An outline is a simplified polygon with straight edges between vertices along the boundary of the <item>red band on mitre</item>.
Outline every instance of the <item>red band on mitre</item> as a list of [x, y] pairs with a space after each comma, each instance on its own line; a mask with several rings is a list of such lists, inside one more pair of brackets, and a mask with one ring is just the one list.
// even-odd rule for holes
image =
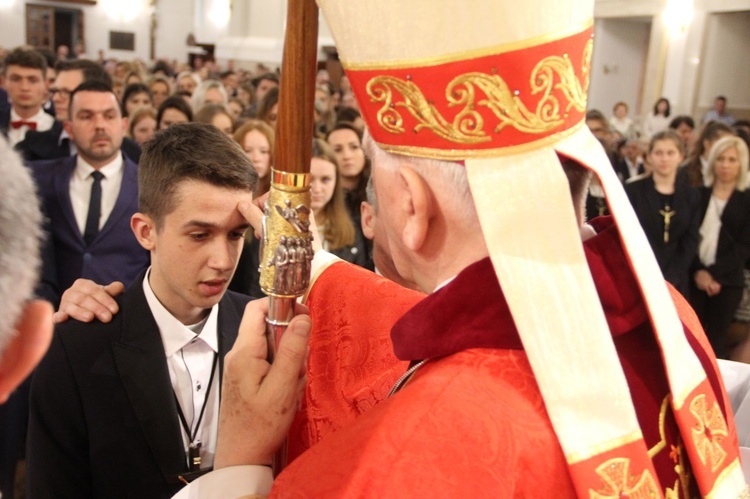
[[358, 101], [362, 115], [373, 138], [383, 149], [404, 154], [451, 159], [500, 155], [553, 142], [583, 121], [585, 115], [592, 47], [593, 26], [575, 34], [533, 46], [449, 62], [389, 68], [385, 65], [373, 69], [347, 65], [346, 71]]

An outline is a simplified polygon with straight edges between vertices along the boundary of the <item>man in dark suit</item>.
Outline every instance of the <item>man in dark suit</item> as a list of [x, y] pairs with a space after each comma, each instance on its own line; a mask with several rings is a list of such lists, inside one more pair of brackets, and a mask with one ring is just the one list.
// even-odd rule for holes
[[[50, 89], [54, 106], [56, 120], [50, 129], [43, 132], [32, 131], [27, 133], [25, 139], [17, 144], [16, 148], [21, 152], [25, 159], [30, 161], [37, 160], [61, 158], [75, 155], [77, 151], [75, 143], [71, 143], [71, 139], [64, 126], [64, 122], [68, 119], [68, 111], [71, 95], [78, 85], [85, 82], [98, 81], [112, 87], [112, 79], [103, 67], [92, 61], [83, 59], [63, 60], [57, 63], [55, 67], [57, 74], [54, 84]], [[121, 144], [122, 151], [126, 156], [137, 164], [140, 158], [141, 150], [137, 143], [125, 136]]]
[[151, 253], [152, 265], [118, 298], [120, 311], [111, 323], [70, 321], [59, 326], [49, 352], [37, 370], [32, 383], [27, 454], [29, 497], [170, 497], [194, 474], [212, 467], [217, 435], [220, 382], [224, 355], [233, 345], [248, 297], [226, 291], [241, 252], [248, 223], [237, 208], [241, 201], [249, 202], [258, 177], [241, 149], [215, 128], [202, 124], [185, 124], [161, 132], [146, 148], [139, 172], [140, 212], [133, 216], [131, 226], [140, 244]]
[[625, 183], [629, 180], [645, 173], [643, 154], [643, 149], [638, 139], [627, 139], [620, 149], [621, 154], [615, 166], [616, 173], [621, 182]]
[[129, 285], [149, 263], [148, 253], [139, 245], [130, 228], [130, 218], [137, 210], [138, 189], [136, 164], [121, 154], [120, 148], [126, 124], [122, 117], [116, 96], [106, 84], [94, 81], [80, 84], [70, 98], [70, 118], [66, 123], [66, 132], [74, 142], [78, 151], [75, 156], [30, 163], [48, 219], [49, 241], [44, 250], [42, 281], [39, 294], [56, 303], [60, 293], [69, 287], [78, 278], [83, 277], [106, 282], [117, 280]]
[[35, 130], [44, 131], [50, 129], [55, 119], [43, 110], [43, 105], [47, 92], [47, 86], [45, 78], [47, 70], [47, 62], [43, 55], [34, 50], [22, 48], [16, 48], [8, 54], [4, 62], [2, 77], [10, 102], [4, 102], [0, 99], [0, 133], [6, 136], [12, 146], [23, 140], [28, 131]]

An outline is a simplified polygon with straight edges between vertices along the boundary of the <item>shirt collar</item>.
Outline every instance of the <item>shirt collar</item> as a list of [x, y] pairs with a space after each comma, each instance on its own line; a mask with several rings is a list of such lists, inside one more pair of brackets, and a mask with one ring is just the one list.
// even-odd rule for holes
[[10, 117], [11, 122], [16, 121], [22, 121], [39, 123], [44, 117], [45, 113], [41, 107], [40, 107], [39, 111], [34, 115], [29, 118], [21, 118], [15, 110], [15, 108], [11, 108], [11, 112]]
[[[164, 307], [155, 295], [149, 283], [150, 267], [145, 275], [143, 282], [143, 288], [146, 299], [161, 335], [166, 357], [171, 357], [196, 338], [196, 335], [190, 328], [179, 321]], [[218, 353], [218, 337], [217, 333], [218, 303], [212, 307], [201, 332], [197, 336], [203, 340], [214, 352]]]
[[[119, 152], [111, 162], [98, 169], [99, 172], [103, 174], [105, 179], [111, 178], [121, 172], [124, 164], [122, 154]], [[76, 165], [75, 174], [81, 181], [86, 179], [96, 170], [79, 155], [78, 154]]]

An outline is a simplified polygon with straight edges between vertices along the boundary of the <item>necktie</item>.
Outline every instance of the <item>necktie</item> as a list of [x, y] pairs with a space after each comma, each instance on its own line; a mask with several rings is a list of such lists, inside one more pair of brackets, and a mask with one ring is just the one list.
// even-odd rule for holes
[[94, 171], [91, 175], [93, 179], [89, 206], [83, 238], [87, 246], [91, 244], [97, 235], [99, 230], [99, 225], [101, 213], [101, 198], [102, 194], [101, 189], [101, 181], [104, 176], [100, 171]]
[[37, 122], [19, 120], [17, 121], [12, 121], [11, 124], [12, 128], [17, 129], [18, 129], [24, 126], [28, 127], [29, 130], [36, 130], [37, 126]]

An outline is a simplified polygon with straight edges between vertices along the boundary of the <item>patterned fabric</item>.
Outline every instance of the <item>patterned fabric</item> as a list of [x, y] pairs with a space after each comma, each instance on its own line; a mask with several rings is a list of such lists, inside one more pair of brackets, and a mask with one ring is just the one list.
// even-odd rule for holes
[[[421, 368], [403, 390], [346, 426], [343, 420], [355, 418], [355, 406], [365, 401], [375, 402], [384, 392], [371, 389], [377, 385], [354, 381], [365, 374], [356, 368], [360, 353], [349, 359], [341, 353], [325, 360], [344, 363], [342, 388], [338, 388], [335, 365], [329, 364], [327, 374], [310, 384], [306, 397], [306, 412], [312, 415], [305, 445], [313, 445], [315, 436], [326, 439], [297, 460], [277, 479], [274, 495], [284, 497], [288, 489], [303, 497], [360, 497], [407, 494], [414, 496], [576, 497], [567, 465], [488, 259], [467, 268], [451, 284], [418, 303], [394, 326], [393, 341], [399, 357], [410, 360], [438, 355]], [[689, 497], [697, 493], [690, 463], [673, 416], [659, 348], [652, 333], [638, 288], [624, 257], [617, 232], [610, 221], [599, 221], [600, 235], [585, 242], [586, 252], [635, 404], [637, 415], [657, 476], [630, 477], [627, 462], [615, 458], [599, 471], [601, 479], [591, 490], [592, 497], [608, 497], [617, 492], [645, 493], [656, 488], [667, 497]], [[696, 318], [679, 293], [672, 292], [689, 341], [709, 376], [710, 390], [718, 395], [719, 405], [708, 409], [721, 412], [728, 424], [715, 432], [729, 448], [737, 446], [737, 436], [713, 356]], [[327, 277], [339, 282], [337, 293], [324, 300], [340, 315], [346, 308], [345, 301], [355, 300], [358, 314], [381, 308], [377, 289], [349, 277], [350, 267], [337, 263], [337, 273]], [[350, 387], [365, 386], [367, 391], [355, 401], [347, 393], [348, 411], [340, 410], [333, 420], [309, 407], [317, 401], [330, 407], [345, 406], [339, 399]], [[692, 410], [701, 413], [705, 435], [712, 435], [716, 412], [708, 413], [698, 403]], [[722, 457], [718, 448], [707, 440], [702, 447], [712, 466]], [[405, 365], [391, 364], [390, 378], [396, 378]], [[340, 281], [358, 283], [344, 295]], [[326, 331], [326, 342], [335, 344], [336, 331]], [[311, 357], [321, 357], [318, 342], [311, 346]], [[337, 288], [320, 289], [316, 301]], [[329, 324], [351, 325], [345, 320], [333, 319]], [[325, 433], [341, 428], [328, 437]], [[393, 300], [393, 294], [380, 297]]]
[[289, 462], [325, 436], [347, 424], [385, 398], [396, 381], [407, 369], [409, 363], [398, 360], [393, 353], [390, 330], [394, 322], [426, 295], [407, 289], [371, 272], [343, 262], [332, 264], [318, 277], [311, 289], [306, 305], [310, 308], [313, 322], [307, 371], [307, 386], [301, 409], [292, 425], [288, 442], [288, 458]]

